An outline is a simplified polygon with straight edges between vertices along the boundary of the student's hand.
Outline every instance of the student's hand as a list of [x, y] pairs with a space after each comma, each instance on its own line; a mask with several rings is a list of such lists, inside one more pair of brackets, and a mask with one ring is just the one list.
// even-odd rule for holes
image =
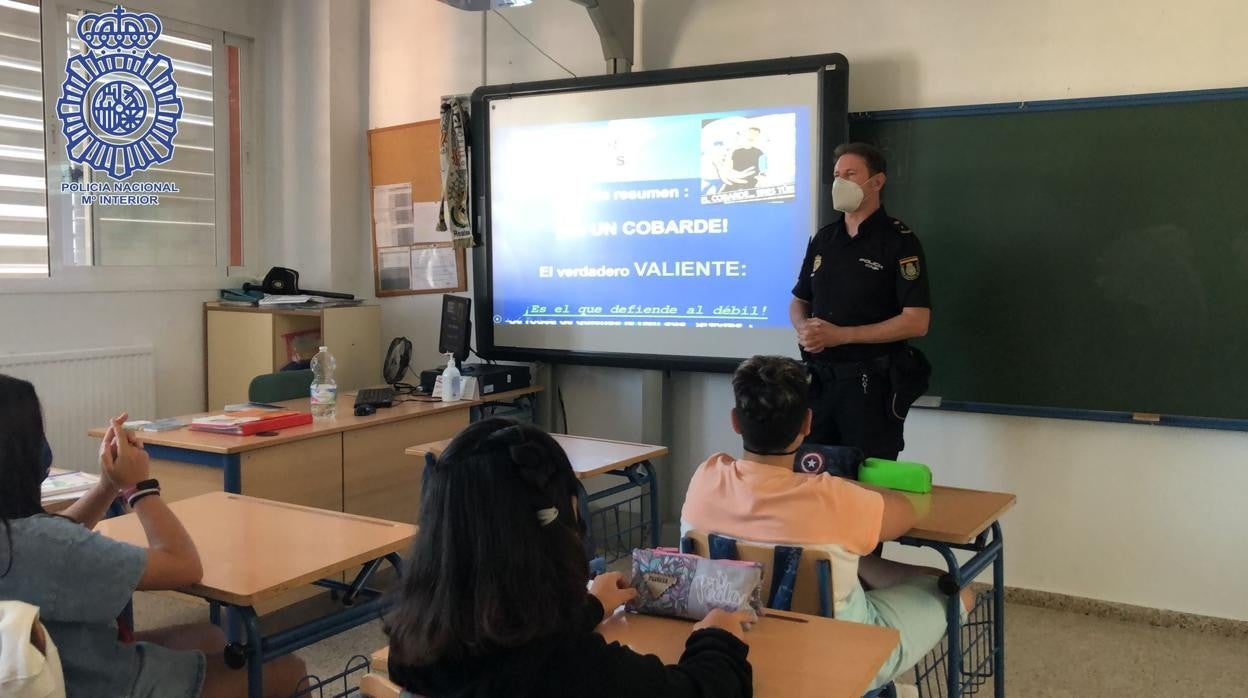
[[589, 593], [598, 599], [604, 610], [604, 616], [608, 616], [614, 612], [616, 608], [636, 597], [637, 592], [619, 572], [606, 572], [596, 577], [591, 583]]
[[149, 457], [136, 436], [123, 428], [127, 415], [123, 414], [113, 419], [100, 450], [101, 470], [118, 489], [128, 488], [150, 477], [150, 468]]
[[715, 628], [725, 630], [743, 642], [747, 642], [744, 636], [746, 626], [750, 621], [750, 615], [745, 611], [729, 612], [717, 608], [711, 610], [707, 616], [693, 627], [694, 632], [702, 629]]

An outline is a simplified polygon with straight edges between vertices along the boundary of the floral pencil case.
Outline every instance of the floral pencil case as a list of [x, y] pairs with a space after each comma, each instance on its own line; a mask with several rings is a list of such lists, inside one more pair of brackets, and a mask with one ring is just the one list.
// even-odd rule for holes
[[732, 612], [742, 610], [751, 612], [754, 621], [762, 612], [761, 586], [763, 571], [761, 563], [730, 560], [713, 560], [683, 553], [671, 548], [634, 549], [632, 556], [633, 565], [631, 583], [639, 594], [627, 604], [628, 610], [639, 613], [701, 620], [713, 609], [717, 608]]

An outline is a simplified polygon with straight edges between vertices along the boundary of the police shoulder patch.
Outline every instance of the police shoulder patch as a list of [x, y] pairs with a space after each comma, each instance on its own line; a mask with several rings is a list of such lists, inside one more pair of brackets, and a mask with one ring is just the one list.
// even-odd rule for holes
[[919, 258], [916, 256], [912, 256], [903, 258], [898, 261], [900, 272], [903, 279], [910, 281], [916, 280], [920, 275], [920, 269]]

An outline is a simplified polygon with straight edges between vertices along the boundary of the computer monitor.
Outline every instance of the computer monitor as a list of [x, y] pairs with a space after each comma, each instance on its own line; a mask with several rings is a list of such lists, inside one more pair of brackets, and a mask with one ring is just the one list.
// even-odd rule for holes
[[468, 356], [470, 349], [471, 327], [471, 318], [470, 314], [471, 302], [470, 298], [446, 294], [443, 298], [438, 352], [442, 354], [453, 354], [457, 364], [462, 363]]

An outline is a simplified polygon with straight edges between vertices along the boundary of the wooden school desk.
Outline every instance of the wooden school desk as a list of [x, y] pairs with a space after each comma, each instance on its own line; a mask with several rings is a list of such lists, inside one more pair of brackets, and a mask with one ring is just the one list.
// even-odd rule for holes
[[[232, 655], [246, 660], [250, 696], [262, 696], [262, 663], [375, 619], [384, 608], [380, 593], [366, 587], [369, 578], [384, 559], [398, 570], [401, 565], [399, 552], [409, 547], [417, 529], [412, 525], [218, 492], [175, 501], [169, 505], [195, 542], [205, 571], [201, 582], [181, 591], [233, 609], [244, 626], [246, 644], [227, 649], [227, 659]], [[291, 589], [314, 585], [344, 593], [342, 609], [266, 637], [261, 634], [255, 606], [280, 597]], [[134, 513], [100, 522], [95, 530], [114, 539], [146, 547], [146, 537]], [[363, 565], [352, 584], [344, 584], [333, 577]]]
[[[860, 698], [899, 642], [897, 630], [794, 613], [768, 610], [766, 615], [745, 634], [750, 648], [748, 657], [753, 670], [755, 694], [759, 698]], [[677, 663], [693, 624], [686, 620], [631, 614], [620, 611], [598, 627], [598, 632], [609, 642], [617, 641], [643, 654], [655, 654], [667, 664]]]
[[[946, 684], [946, 696], [953, 698], [961, 695], [990, 671], [993, 675], [995, 697], [1004, 698], [1004, 587], [1003, 542], [999, 518], [1016, 503], [1014, 494], [981, 491], [937, 486], [927, 495], [906, 494], [919, 514], [914, 528], [897, 541], [905, 545], [928, 547], [940, 552], [950, 572], [940, 578], [940, 587], [949, 597], [946, 613], [948, 642]], [[959, 592], [990, 565], [993, 571], [993, 586], [991, 600], [991, 633], [987, 628], [971, 631], [969, 644], [992, 641], [980, 666], [963, 666], [964, 654]], [[970, 551], [974, 555], [964, 563], [958, 563], [954, 550]]]
[[[161, 432], [137, 432], [152, 459], [152, 476], [160, 480], [166, 500], [172, 501], [217, 490], [398, 521], [415, 521], [419, 505], [421, 465], [402, 455], [406, 445], [450, 437], [469, 424], [471, 411], [487, 403], [504, 402], [542, 390], [541, 385], [477, 399], [452, 402], [396, 402], [392, 408], [379, 408], [375, 415], [355, 417], [351, 393], [342, 394], [335, 419], [278, 431], [276, 436], [239, 436], [193, 431], [187, 428]], [[309, 412], [310, 399], [298, 399], [277, 403], [291, 410]], [[88, 434], [102, 438], [106, 428], [93, 428]], [[188, 422], [197, 414], [181, 418]]]
[[[551, 434], [567, 454], [578, 479], [579, 510], [588, 517], [590, 510], [589, 504], [636, 488], [647, 487], [650, 499], [650, 546], [656, 548], [659, 544], [658, 483], [652, 460], [667, 455], [667, 447], [559, 434]], [[627, 482], [589, 494], [581, 483], [586, 479], [605, 474], [626, 478]], [[426, 452], [438, 457], [449, 443], [448, 438], [407, 448], [405, 453], [423, 458]]]
[[[899, 642], [899, 634], [896, 630], [794, 613], [768, 610], [766, 615], [745, 635], [750, 648], [748, 658], [753, 670], [755, 696], [762, 698], [861, 698], [874, 678]], [[657, 655], [666, 665], [678, 663], [694, 623], [688, 620], [631, 614], [620, 610], [596, 629], [609, 642], [618, 642], [640, 653]], [[370, 659], [371, 670], [379, 672], [387, 671], [388, 651], [387, 646], [373, 653]]]

